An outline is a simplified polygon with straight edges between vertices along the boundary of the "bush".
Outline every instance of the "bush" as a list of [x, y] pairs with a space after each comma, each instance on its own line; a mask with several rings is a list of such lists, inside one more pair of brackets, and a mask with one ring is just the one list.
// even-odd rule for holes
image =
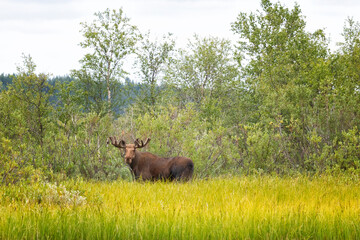
[[[161, 107], [156, 110], [154, 114], [146, 113], [142, 115], [133, 116], [131, 108], [127, 114], [115, 121], [114, 131], [114, 135], [119, 136], [124, 139], [127, 143], [133, 142], [136, 138], [143, 139], [151, 136], [151, 141], [148, 147], [148, 151], [162, 157], [185, 156], [190, 158], [194, 161], [195, 167], [195, 176], [202, 177], [222, 173], [225, 169], [229, 169], [230, 166], [235, 167], [235, 161], [237, 154], [232, 151], [232, 141], [227, 129], [222, 126], [222, 122], [218, 121], [211, 124], [205, 119], [201, 119], [193, 104], [188, 104], [185, 108], [181, 108], [170, 105], [165, 107]], [[120, 157], [120, 153], [113, 148], [114, 153], [109, 153]]]
[[35, 169], [29, 160], [28, 152], [26, 146], [21, 145], [14, 147], [12, 141], [4, 137], [0, 137], [0, 174], [1, 184], [9, 185], [10, 184], [14, 184], [18, 182], [36, 182], [44, 177], [40, 169]]
[[335, 150], [333, 154], [333, 160], [337, 165], [340, 169], [347, 170], [359, 170], [360, 168], [360, 133], [357, 127], [355, 127], [347, 131], [343, 131], [342, 133], [343, 139], [337, 143], [337, 146], [334, 146]]
[[87, 204], [87, 199], [84, 195], [83, 197], [84, 191], [78, 188], [82, 183], [78, 181], [69, 182], [64, 182], [68, 185], [68, 189], [64, 184], [55, 184], [40, 182], [30, 184], [24, 183], [19, 183], [15, 185], [8, 186], [0, 188], [1, 200], [3, 203], [20, 202], [26, 204], [37, 204], [56, 205], [62, 207], [75, 207]]

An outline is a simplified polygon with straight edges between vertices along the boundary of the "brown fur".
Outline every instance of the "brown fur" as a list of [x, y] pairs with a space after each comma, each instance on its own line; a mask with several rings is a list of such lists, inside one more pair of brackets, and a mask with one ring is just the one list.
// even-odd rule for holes
[[187, 180], [191, 179], [193, 173], [194, 165], [192, 160], [188, 158], [184, 157], [180, 157], [164, 158], [160, 157], [148, 152], [141, 152], [136, 149], [145, 147], [150, 140], [150, 138], [147, 139], [144, 144], [142, 140], [137, 140], [132, 144], [127, 144], [123, 141], [117, 141], [115, 137], [110, 137], [111, 143], [116, 147], [125, 149], [125, 162], [129, 165], [132, 170], [134, 174], [136, 179], [149, 180]]

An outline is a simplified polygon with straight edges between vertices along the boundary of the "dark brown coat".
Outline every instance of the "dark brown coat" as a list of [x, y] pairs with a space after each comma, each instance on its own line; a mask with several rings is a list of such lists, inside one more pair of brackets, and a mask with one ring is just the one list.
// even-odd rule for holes
[[132, 144], [126, 144], [123, 140], [117, 141], [115, 137], [111, 137], [109, 138], [113, 146], [120, 148], [125, 149], [125, 161], [130, 167], [135, 175], [136, 179], [149, 180], [187, 180], [191, 179], [193, 173], [194, 167], [193, 161], [191, 159], [184, 157], [180, 157], [164, 158], [160, 157], [148, 152], [141, 152], [136, 149], [141, 148], [146, 146], [149, 143], [150, 139], [149, 137], [143, 144], [143, 141], [138, 139]]

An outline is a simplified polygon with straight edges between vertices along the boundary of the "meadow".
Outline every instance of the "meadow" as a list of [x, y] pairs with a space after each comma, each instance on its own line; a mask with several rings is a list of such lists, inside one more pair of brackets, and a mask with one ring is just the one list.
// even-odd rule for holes
[[358, 181], [342, 177], [293, 177], [250, 176], [246, 177], [232, 177], [195, 180], [187, 183], [114, 181], [110, 182], [68, 181], [61, 184], [37, 184], [0, 187], [1, 200], [0, 211], [0, 239], [360, 239], [360, 190]]

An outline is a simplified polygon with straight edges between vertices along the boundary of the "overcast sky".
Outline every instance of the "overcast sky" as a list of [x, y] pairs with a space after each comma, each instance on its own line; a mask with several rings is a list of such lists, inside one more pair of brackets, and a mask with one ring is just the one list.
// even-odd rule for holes
[[[21, 53], [30, 54], [37, 65], [37, 72], [49, 73], [55, 76], [69, 74], [70, 70], [79, 68], [79, 61], [84, 54], [84, 50], [78, 45], [82, 40], [80, 29], [80, 22], [93, 20], [95, 12], [103, 11], [107, 8], [116, 9], [122, 7], [127, 17], [131, 18], [131, 23], [139, 27], [142, 32], [149, 30], [152, 34], [161, 35], [170, 32], [174, 34], [177, 40], [177, 45], [182, 47], [195, 32], [201, 36], [215, 36], [232, 39], [234, 38], [229, 25], [236, 20], [237, 15], [241, 12], [253, 12], [260, 9], [260, 0], [134, 0], [0, 0], [0, 73], [16, 73], [16, 66], [22, 62]], [[346, 17], [354, 17], [355, 21], [360, 21], [360, 1], [356, 0], [297, 0], [306, 19], [308, 31], [313, 31], [320, 28], [325, 30], [334, 47], [336, 42], [342, 41], [341, 34]], [[289, 8], [294, 6], [294, 0], [279, 0]]]

